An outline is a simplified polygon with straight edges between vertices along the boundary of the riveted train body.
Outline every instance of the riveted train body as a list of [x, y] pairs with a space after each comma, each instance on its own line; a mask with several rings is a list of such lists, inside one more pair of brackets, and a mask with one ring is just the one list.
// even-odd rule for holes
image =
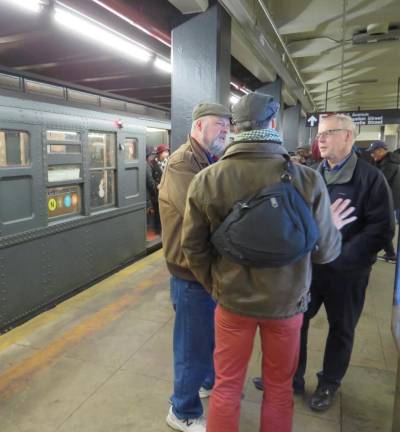
[[[42, 83], [4, 76], [0, 77], [0, 330], [5, 331], [17, 323], [85, 287], [124, 264], [146, 254], [146, 134], [149, 128], [166, 132], [169, 128], [169, 113], [158, 109]], [[18, 89], [11, 88], [11, 78], [18, 81]]]

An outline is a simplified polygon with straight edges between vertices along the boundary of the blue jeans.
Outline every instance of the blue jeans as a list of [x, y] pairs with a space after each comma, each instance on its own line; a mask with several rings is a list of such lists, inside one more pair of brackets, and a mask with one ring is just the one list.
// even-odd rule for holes
[[215, 378], [213, 362], [214, 338], [214, 319], [215, 303], [210, 295], [199, 283], [188, 281], [172, 276], [170, 282], [172, 303], [176, 313], [174, 326], [173, 341], [174, 365], [174, 393], [171, 399], [174, 413], [179, 419], [198, 418], [203, 414], [203, 408], [198, 393], [201, 385], [208, 389], [213, 387]]

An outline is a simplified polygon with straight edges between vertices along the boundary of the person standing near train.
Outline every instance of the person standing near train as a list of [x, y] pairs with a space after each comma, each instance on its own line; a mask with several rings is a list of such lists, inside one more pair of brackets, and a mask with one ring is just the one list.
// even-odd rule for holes
[[181, 247], [181, 234], [187, 191], [194, 176], [203, 169], [217, 161], [224, 151], [230, 129], [230, 111], [222, 105], [214, 103], [201, 103], [194, 108], [192, 116], [192, 127], [187, 142], [179, 147], [168, 159], [159, 187], [159, 205], [162, 228], [162, 236], [163, 248], [167, 266], [171, 276], [170, 285], [172, 302], [175, 312], [173, 339], [174, 371], [174, 390], [171, 399], [172, 404], [166, 419], [167, 424], [174, 429], [183, 432], [205, 432], [205, 422], [200, 397], [208, 395], [214, 383], [213, 351], [214, 347], [214, 317], [215, 303], [210, 295], [196, 279], [183, 254]]

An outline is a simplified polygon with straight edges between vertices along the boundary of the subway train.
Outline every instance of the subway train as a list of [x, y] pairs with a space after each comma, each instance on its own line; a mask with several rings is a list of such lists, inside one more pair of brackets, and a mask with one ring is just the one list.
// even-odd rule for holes
[[24, 77], [0, 73], [0, 332], [4, 332], [42, 310], [52, 306], [66, 297], [84, 288], [125, 264], [146, 254], [146, 187], [145, 183], [146, 143], [155, 138], [150, 134], [156, 132], [167, 138], [170, 126], [169, 111], [67, 87], [59, 84], [37, 81]]

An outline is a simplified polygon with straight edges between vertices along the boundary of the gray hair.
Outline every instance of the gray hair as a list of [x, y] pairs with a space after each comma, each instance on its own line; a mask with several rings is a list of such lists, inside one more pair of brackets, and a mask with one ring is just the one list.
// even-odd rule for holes
[[357, 126], [355, 124], [353, 120], [350, 116], [343, 114], [338, 114], [340, 113], [337, 114], [333, 114], [325, 115], [321, 116], [320, 121], [320, 122], [326, 120], [326, 119], [335, 118], [338, 122], [341, 128], [351, 131], [353, 136], [353, 144], [358, 134]]

